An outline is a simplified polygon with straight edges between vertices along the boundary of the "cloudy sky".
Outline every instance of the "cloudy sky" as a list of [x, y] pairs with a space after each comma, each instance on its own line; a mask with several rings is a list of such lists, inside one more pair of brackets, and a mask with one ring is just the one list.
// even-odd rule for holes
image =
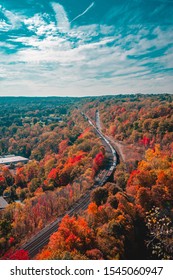
[[55, 95], [62, 96], [80, 96], [125, 93], [173, 93], [173, 0], [64, 0], [55, 1], [45, 0], [0, 0], [0, 95], [35, 96]]

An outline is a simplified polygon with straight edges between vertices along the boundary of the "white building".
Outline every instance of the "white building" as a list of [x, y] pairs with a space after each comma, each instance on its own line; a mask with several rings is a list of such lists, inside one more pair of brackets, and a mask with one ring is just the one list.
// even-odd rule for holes
[[0, 157], [0, 164], [7, 165], [12, 164], [16, 164], [20, 162], [25, 163], [26, 163], [30, 160], [29, 159], [24, 157], [12, 155], [8, 155], [6, 156]]
[[0, 210], [6, 209], [5, 208], [8, 204], [6, 200], [1, 196], [0, 197]]

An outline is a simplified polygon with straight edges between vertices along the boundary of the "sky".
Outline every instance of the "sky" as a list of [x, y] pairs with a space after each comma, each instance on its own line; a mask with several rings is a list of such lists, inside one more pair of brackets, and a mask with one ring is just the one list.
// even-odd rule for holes
[[138, 93], [173, 93], [173, 0], [74, 0], [61, 0], [57, 1], [41, 0], [0, 0], [0, 96], [78, 96]]

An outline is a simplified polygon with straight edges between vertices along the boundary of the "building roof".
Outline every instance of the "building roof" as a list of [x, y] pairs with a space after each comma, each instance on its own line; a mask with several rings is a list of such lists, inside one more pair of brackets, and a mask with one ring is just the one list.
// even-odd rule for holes
[[23, 162], [27, 162], [29, 159], [19, 156], [10, 155], [8, 156], [0, 157], [0, 164], [7, 164], [14, 163]]
[[0, 197], [0, 209], [4, 209], [8, 204], [6, 200], [1, 196]]

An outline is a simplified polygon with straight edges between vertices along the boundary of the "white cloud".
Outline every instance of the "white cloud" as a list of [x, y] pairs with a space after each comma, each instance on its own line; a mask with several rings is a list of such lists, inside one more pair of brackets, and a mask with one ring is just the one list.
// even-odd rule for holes
[[46, 34], [46, 35], [50, 35], [56, 32], [57, 29], [54, 22], [51, 22], [47, 23], [44, 19], [43, 15], [39, 14], [36, 14], [32, 17], [24, 19], [24, 24], [27, 26], [28, 30], [34, 31], [36, 35], [40, 36]]
[[70, 23], [68, 19], [67, 14], [63, 6], [58, 3], [52, 3], [52, 6], [55, 12], [56, 16], [57, 25], [58, 29], [62, 32], [66, 32], [65, 33], [69, 31], [70, 27]]
[[[94, 24], [90, 25], [71, 27], [67, 14], [62, 6], [57, 3], [51, 3], [56, 15], [56, 23], [51, 21], [47, 15], [41, 14], [35, 14], [32, 18], [27, 18], [23, 16], [15, 18], [11, 13], [8, 17], [10, 23], [10, 27], [17, 28], [21, 24], [25, 24], [29, 31], [33, 31], [35, 35], [28, 37], [27, 36], [11, 37], [6, 44], [1, 43], [0, 47], [12, 48], [13, 44], [21, 43], [28, 48], [23, 47], [16, 53], [6, 55], [2, 53], [0, 59], [3, 66], [0, 70], [0, 91], [2, 95], [4, 91], [9, 94], [33, 94], [37, 95], [41, 92], [42, 95], [73, 95], [77, 96], [91, 94], [107, 94], [115, 92], [120, 93], [141, 92], [146, 93], [151, 91], [155, 92], [168, 91], [172, 88], [172, 82], [170, 74], [159, 73], [161, 69], [171, 68], [171, 64], [173, 60], [172, 49], [167, 50], [164, 56], [156, 57], [151, 59], [150, 54], [152, 49], [158, 50], [172, 43], [171, 28], [167, 31], [156, 28], [153, 32], [153, 37], [149, 38], [147, 37], [150, 31], [141, 28], [138, 33], [128, 35], [125, 37], [112, 26]], [[159, 65], [158, 73], [156, 73], [154, 67], [148, 66], [151, 62]], [[10, 28], [7, 22], [1, 22], [3, 30]], [[135, 55], [142, 55], [146, 55], [141, 59], [136, 59]], [[130, 54], [133, 58], [129, 59]]]
[[16, 13], [14, 13], [6, 9], [1, 5], [0, 4], [0, 9], [2, 13], [3, 13], [7, 20], [7, 22], [3, 21], [0, 22], [1, 29], [3, 27], [7, 30], [13, 29], [17, 29], [20, 28], [21, 24], [21, 17]]
[[0, 21], [0, 30], [5, 31], [9, 31], [7, 30], [11, 29], [11, 26], [8, 24], [3, 20], [4, 21]]

